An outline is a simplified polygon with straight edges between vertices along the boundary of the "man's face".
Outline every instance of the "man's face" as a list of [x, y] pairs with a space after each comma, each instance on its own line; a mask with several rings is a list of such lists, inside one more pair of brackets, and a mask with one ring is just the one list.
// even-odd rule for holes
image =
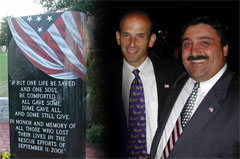
[[[212, 26], [205, 24], [200, 23], [202, 24], [192, 25], [190, 26], [186, 29], [182, 38], [182, 59], [184, 66], [189, 74], [194, 80], [199, 81], [205, 81], [209, 79], [215, 75], [224, 66], [225, 62], [225, 56], [227, 56], [228, 52], [228, 45], [227, 45], [223, 47], [221, 45], [221, 41], [216, 31]], [[196, 59], [195, 57], [199, 57], [199, 60], [198, 58]]]
[[121, 45], [121, 48], [123, 55], [128, 63], [134, 67], [137, 67], [143, 63], [146, 58], [148, 54], [148, 47], [152, 47], [153, 46], [156, 39], [156, 35], [154, 34], [150, 36], [150, 21], [145, 16], [138, 14], [130, 14], [125, 17], [122, 22], [121, 27], [121, 34], [118, 30], [116, 33], [116, 37], [118, 45]]

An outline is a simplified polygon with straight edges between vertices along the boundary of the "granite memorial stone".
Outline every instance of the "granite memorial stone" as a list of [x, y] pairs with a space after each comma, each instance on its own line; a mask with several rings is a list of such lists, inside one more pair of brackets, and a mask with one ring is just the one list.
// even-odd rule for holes
[[8, 51], [9, 85], [9, 102], [10, 144], [11, 154], [19, 158], [85, 158], [85, 140], [86, 84], [86, 64], [87, 34], [86, 17], [84, 13], [67, 11], [67, 12], [56, 13], [22, 17], [8, 19], [9, 27], [11, 31], [12, 37], [9, 43]]

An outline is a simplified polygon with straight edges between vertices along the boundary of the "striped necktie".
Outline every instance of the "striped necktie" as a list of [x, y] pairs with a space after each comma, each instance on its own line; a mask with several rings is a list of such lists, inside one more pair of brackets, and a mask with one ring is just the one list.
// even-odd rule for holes
[[129, 158], [147, 158], [146, 134], [146, 118], [145, 105], [144, 92], [142, 82], [139, 75], [139, 70], [134, 68], [133, 73], [135, 76], [135, 78], [132, 83], [130, 90], [129, 107]]
[[168, 140], [167, 144], [164, 149], [163, 152], [161, 159], [167, 159], [169, 155], [173, 148], [180, 136], [183, 131], [183, 129], [186, 125], [190, 119], [192, 115], [192, 111], [196, 101], [198, 90], [199, 86], [200, 88], [200, 83], [198, 82], [197, 81], [194, 85], [194, 87], [185, 104], [180, 115], [177, 120], [175, 124], [175, 125], [174, 129], [173, 129], [169, 139]]

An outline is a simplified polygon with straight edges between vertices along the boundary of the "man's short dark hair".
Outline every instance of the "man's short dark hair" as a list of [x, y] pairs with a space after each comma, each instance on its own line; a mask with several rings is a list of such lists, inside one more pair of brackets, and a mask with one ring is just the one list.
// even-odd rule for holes
[[[218, 20], [206, 15], [204, 16], [200, 16], [194, 19], [188, 23], [182, 28], [181, 35], [181, 41], [183, 36], [183, 35], [186, 29], [190, 26], [199, 24], [203, 23], [201, 24], [207, 24], [213, 27], [216, 31], [221, 41], [221, 43], [222, 47], [228, 45], [229, 43], [229, 37], [228, 33], [229, 34], [227, 25], [225, 25]], [[181, 42], [182, 44], [182, 41]]]
[[153, 33], [153, 22], [150, 16], [149, 17], [149, 13], [148, 15], [145, 11], [139, 10], [130, 10], [126, 12], [125, 12], [121, 18], [120, 17], [119, 26], [119, 30], [121, 33], [122, 22], [126, 16], [133, 14], [137, 14], [145, 16], [148, 20], [149, 18], [150, 24], [150, 35], [154, 34]]

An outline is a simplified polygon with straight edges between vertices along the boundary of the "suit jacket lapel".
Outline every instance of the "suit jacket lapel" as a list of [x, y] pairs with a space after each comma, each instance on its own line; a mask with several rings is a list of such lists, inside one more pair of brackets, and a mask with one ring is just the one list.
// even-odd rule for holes
[[[163, 132], [165, 127], [168, 120], [168, 118], [171, 112], [176, 100], [178, 97], [189, 76], [186, 76], [186, 73], [183, 73], [176, 81], [173, 85], [172, 89], [174, 89], [174, 91], [171, 91], [171, 92], [168, 97], [165, 104], [162, 115], [161, 116], [158, 124], [158, 128], [155, 134], [154, 139], [151, 146], [151, 155], [154, 156], [155, 156], [161, 137], [161, 136]], [[175, 84], [178, 83], [182, 83], [178, 85]]]
[[[199, 132], [211, 119], [217, 112], [221, 110], [221, 108], [217, 99], [213, 91], [209, 92], [207, 97], [203, 100], [187, 125], [181, 135], [173, 149], [169, 157], [172, 157], [176, 153], [186, 146], [188, 142], [191, 142], [191, 139], [194, 138], [195, 135], [199, 133]], [[213, 109], [213, 113], [212, 111]]]
[[174, 89], [176, 90], [172, 92], [171, 92], [168, 97], [166, 102], [166, 106], [165, 106], [163, 111], [164, 113], [162, 115], [159, 125], [163, 125], [162, 130], [163, 131], [167, 122], [169, 116], [175, 103], [175, 102], [179, 95], [181, 91], [183, 86], [185, 85], [183, 84], [184, 85], [180, 85]]
[[181, 135], [181, 136], [174, 147], [169, 157], [173, 157], [175, 153], [176, 153], [186, 146], [188, 142], [191, 142], [191, 140], [195, 135], [199, 133], [199, 132], [203, 127], [207, 125], [207, 124], [211, 119], [213, 117], [222, 109], [220, 104], [219, 101], [224, 98], [226, 97], [227, 89], [232, 77], [232, 74], [227, 70], [219, 80], [208, 93], [203, 100], [194, 114]]
[[162, 67], [157, 67], [157, 66], [154, 61], [154, 60], [151, 59], [153, 66], [155, 76], [156, 80], [157, 91], [158, 99], [158, 120], [159, 122], [159, 118], [161, 113], [161, 107], [159, 106], [160, 104], [161, 97], [161, 93], [162, 93], [166, 90], [163, 90], [162, 85], [161, 87], [163, 81], [161, 71], [162, 73]]
[[[158, 120], [159, 122], [163, 111], [163, 107], [168, 94], [170, 93], [170, 89], [172, 88], [172, 84], [174, 81], [175, 80], [172, 74], [169, 74], [167, 68], [166, 68], [164, 59], [158, 58], [154, 58], [150, 56], [149, 58], [151, 59], [153, 66], [155, 76], [156, 80], [157, 89], [158, 101]], [[175, 70], [174, 72], [176, 76], [178, 72], [179, 73], [180, 73], [179, 69], [178, 71]]]

